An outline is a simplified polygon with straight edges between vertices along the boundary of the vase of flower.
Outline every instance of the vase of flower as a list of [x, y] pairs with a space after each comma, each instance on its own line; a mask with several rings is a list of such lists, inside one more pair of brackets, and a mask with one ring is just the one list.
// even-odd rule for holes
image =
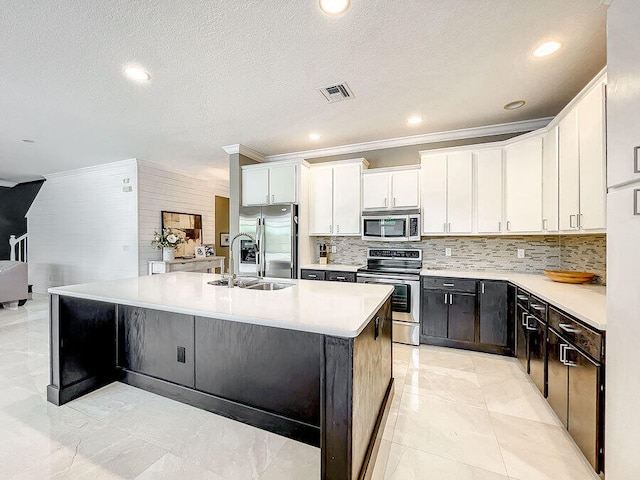
[[171, 261], [175, 259], [175, 249], [172, 247], [163, 247], [162, 250], [162, 257], [163, 261]]
[[175, 248], [186, 240], [178, 232], [174, 232], [169, 228], [163, 228], [161, 232], [154, 232], [153, 240], [151, 242], [158, 250], [162, 250], [162, 261], [171, 261], [175, 259]]

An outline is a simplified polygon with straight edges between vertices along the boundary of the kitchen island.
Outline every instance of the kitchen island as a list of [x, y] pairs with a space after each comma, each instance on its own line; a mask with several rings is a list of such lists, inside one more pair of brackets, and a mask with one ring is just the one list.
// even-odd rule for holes
[[390, 286], [306, 281], [301, 280], [282, 290], [267, 291], [211, 285], [206, 283], [220, 279], [220, 275], [180, 272], [50, 289], [51, 361], [51, 382], [47, 390], [47, 399], [58, 406], [116, 380], [247, 423], [321, 448], [322, 479], [363, 479], [370, 475], [393, 390], [391, 344]]

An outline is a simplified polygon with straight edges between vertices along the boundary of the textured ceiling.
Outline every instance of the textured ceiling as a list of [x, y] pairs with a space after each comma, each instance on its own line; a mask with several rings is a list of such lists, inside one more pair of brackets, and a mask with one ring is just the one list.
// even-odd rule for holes
[[[317, 7], [317, 0], [99, 0], [88, 2], [73, 0], [0, 0], [0, 179], [22, 181], [43, 174], [136, 157], [211, 178], [227, 178], [227, 156], [220, 146], [239, 143], [267, 155], [543, 117], [556, 114], [606, 63], [605, 7], [597, 0], [351, 0], [351, 8], [341, 17], [326, 17]], [[348, 82], [356, 98], [329, 105], [316, 88], [340, 81]], [[132, 84], [122, 76], [123, 65], [133, 62], [145, 66], [153, 78], [147, 85]], [[537, 59], [530, 55], [535, 45], [547, 38], [559, 39], [565, 46], [553, 57]], [[501, 105], [522, 98], [528, 101], [524, 108], [507, 113]], [[404, 122], [411, 113], [424, 116], [424, 124], [409, 128]], [[306, 137], [311, 130], [323, 136], [314, 143]]]

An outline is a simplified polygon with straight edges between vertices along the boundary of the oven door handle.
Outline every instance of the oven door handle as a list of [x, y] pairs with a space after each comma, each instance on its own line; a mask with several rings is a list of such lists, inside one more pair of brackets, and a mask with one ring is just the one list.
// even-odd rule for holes
[[385, 275], [384, 277], [380, 277], [376, 275], [366, 274], [357, 274], [357, 279], [361, 279], [374, 280], [373, 282], [365, 282], [368, 283], [380, 283], [393, 284], [414, 282], [419, 283], [419, 279], [412, 280], [405, 278], [396, 277], [390, 276]]

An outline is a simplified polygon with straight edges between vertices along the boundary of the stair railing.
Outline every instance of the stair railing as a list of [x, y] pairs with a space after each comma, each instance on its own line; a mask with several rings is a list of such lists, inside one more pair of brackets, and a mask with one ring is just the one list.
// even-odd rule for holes
[[10, 251], [10, 260], [13, 261], [27, 262], [27, 241], [28, 235], [26, 233], [16, 238], [15, 235], [10, 235], [9, 242], [11, 248]]

